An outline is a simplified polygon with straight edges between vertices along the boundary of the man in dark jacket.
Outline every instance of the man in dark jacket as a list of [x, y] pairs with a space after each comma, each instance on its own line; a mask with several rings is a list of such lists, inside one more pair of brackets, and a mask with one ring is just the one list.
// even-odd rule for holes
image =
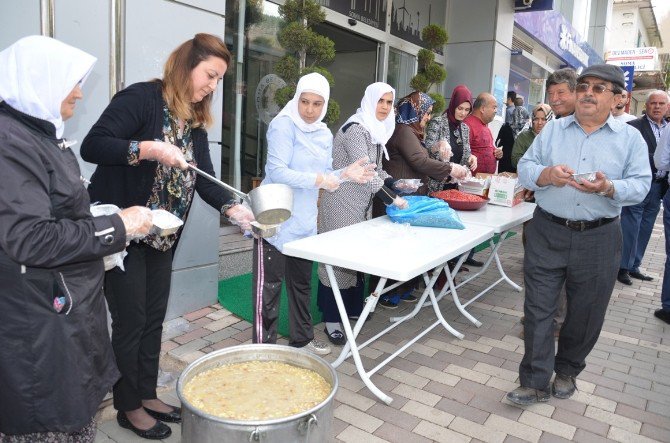
[[620, 268], [617, 279], [623, 284], [632, 285], [631, 277], [643, 281], [653, 281], [652, 277], [642, 273], [639, 268], [652, 232], [653, 226], [659, 211], [661, 200], [668, 188], [668, 183], [666, 177], [667, 171], [657, 171], [652, 159], [662, 132], [667, 124], [664, 117], [668, 109], [669, 100], [666, 91], [656, 90], [648, 94], [645, 106], [646, 115], [627, 123], [640, 131], [648, 146], [649, 160], [653, 175], [650, 191], [642, 202], [636, 205], [624, 207], [621, 214], [621, 223], [623, 238], [622, 254]]

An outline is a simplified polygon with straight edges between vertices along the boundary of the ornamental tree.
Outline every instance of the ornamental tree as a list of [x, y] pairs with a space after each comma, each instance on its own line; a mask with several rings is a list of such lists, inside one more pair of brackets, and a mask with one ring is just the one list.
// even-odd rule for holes
[[422, 29], [421, 37], [427, 47], [419, 51], [417, 55], [418, 67], [418, 72], [410, 81], [410, 87], [415, 90], [429, 94], [435, 101], [433, 108], [433, 114], [439, 114], [445, 107], [445, 100], [442, 94], [433, 92], [428, 92], [433, 85], [441, 83], [445, 81], [447, 75], [446, 70], [435, 61], [435, 52], [442, 49], [449, 39], [446, 30], [442, 27], [435, 24], [431, 24]]
[[[311, 26], [325, 21], [325, 13], [315, 0], [288, 0], [278, 9], [284, 23], [278, 33], [278, 41], [286, 51], [286, 55], [279, 60], [274, 67], [275, 72], [286, 82], [286, 86], [277, 90], [275, 97], [277, 104], [282, 107], [294, 96], [299, 77], [314, 72], [322, 74], [328, 81], [332, 89], [335, 80], [332, 75], [323, 65], [332, 61], [335, 56], [334, 42], [330, 39], [315, 32]], [[339, 104], [331, 98], [328, 103], [328, 107], [324, 122], [331, 123], [338, 120], [340, 112]]]

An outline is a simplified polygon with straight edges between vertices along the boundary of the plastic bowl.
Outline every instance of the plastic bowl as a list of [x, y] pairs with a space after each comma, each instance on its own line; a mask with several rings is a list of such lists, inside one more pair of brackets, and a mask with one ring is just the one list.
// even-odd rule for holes
[[485, 206], [489, 201], [489, 199], [472, 194], [467, 194], [468, 196], [473, 201], [459, 199], [454, 195], [462, 194], [466, 194], [460, 191], [450, 190], [448, 191], [442, 191], [431, 193], [431, 197], [438, 198], [448, 203], [450, 207], [456, 210], [461, 210], [470, 211], [477, 210]]

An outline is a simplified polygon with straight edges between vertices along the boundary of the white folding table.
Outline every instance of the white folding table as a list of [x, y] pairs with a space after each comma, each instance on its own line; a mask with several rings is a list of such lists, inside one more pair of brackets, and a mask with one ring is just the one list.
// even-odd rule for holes
[[[449, 325], [440, 312], [432, 287], [447, 261], [464, 253], [493, 236], [494, 232], [490, 227], [476, 224], [468, 225], [462, 230], [405, 226], [394, 223], [386, 216], [284, 244], [283, 254], [320, 262], [325, 265], [348, 343], [332, 366], [337, 367], [352, 354], [358, 372], [365, 385], [379, 398], [387, 404], [393, 400], [375, 386], [369, 378], [394, 358], [441, 323], [451, 333], [460, 338], [464, 336]], [[363, 343], [357, 344], [356, 339], [369, 313], [373, 311], [388, 279], [406, 281], [423, 274], [426, 288], [413, 311]], [[405, 321], [414, 317], [429, 296], [438, 320], [432, 324], [374, 368], [368, 371], [364, 368], [358, 351]], [[345, 268], [378, 276], [380, 280], [375, 290], [367, 299], [362, 313], [352, 330], [333, 271], [333, 266]], [[447, 268], [446, 273], [452, 292], [456, 293], [451, 272]], [[427, 274], [432, 270], [432, 278]]]
[[[480, 322], [464, 309], [500, 283], [505, 281], [517, 291], [522, 291], [522, 287], [511, 280], [505, 272], [499, 258], [498, 251], [506, 239], [508, 233], [511, 229], [524, 223], [532, 218], [536, 203], [523, 202], [512, 207], [506, 207], [489, 204], [475, 211], [457, 211], [462, 222], [466, 225], [481, 225], [493, 229], [494, 233], [499, 235], [498, 242], [491, 245], [490, 254], [481, 269], [454, 287], [457, 289], [486, 272], [494, 259], [501, 277], [469, 300], [463, 303], [459, 299], [458, 294], [446, 285], [436, 298], [439, 302], [447, 293], [452, 292], [452, 297], [459, 311], [475, 325], [480, 326]], [[458, 262], [452, 274], [458, 272], [462, 261]]]

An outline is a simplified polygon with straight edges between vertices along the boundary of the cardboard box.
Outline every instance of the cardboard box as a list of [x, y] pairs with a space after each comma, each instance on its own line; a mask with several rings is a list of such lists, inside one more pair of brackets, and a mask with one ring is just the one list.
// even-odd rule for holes
[[489, 189], [491, 178], [491, 174], [478, 173], [475, 177], [466, 181], [460, 182], [458, 187], [459, 191], [484, 197], [486, 197]]
[[520, 185], [517, 174], [509, 173], [503, 173], [492, 176], [488, 194], [489, 203], [504, 206], [511, 207], [520, 203], [523, 201], [524, 188]]

